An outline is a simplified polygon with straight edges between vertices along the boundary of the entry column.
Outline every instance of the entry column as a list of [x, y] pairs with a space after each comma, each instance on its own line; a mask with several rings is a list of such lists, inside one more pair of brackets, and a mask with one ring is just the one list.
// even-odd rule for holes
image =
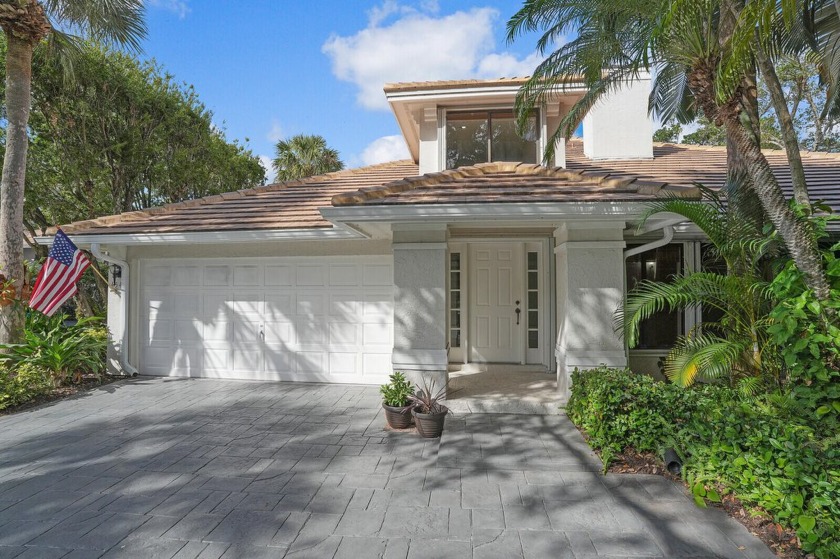
[[558, 388], [567, 398], [571, 384], [570, 374], [575, 368], [586, 369], [604, 365], [615, 367], [625, 367], [627, 363], [623, 340], [614, 330], [614, 314], [623, 301], [625, 271], [623, 257], [625, 245], [623, 238], [624, 223], [607, 222], [602, 224], [587, 224], [567, 223], [555, 230], [556, 245], [557, 311], [558, 333], [555, 349]]
[[394, 370], [404, 372], [413, 382], [420, 383], [423, 376], [434, 381], [437, 388], [445, 386], [448, 377], [447, 368], [448, 362], [446, 346], [446, 290], [447, 230], [445, 224], [419, 224], [410, 226], [394, 226], [393, 233], [394, 284], [395, 290], [394, 319], [394, 346], [392, 360]]

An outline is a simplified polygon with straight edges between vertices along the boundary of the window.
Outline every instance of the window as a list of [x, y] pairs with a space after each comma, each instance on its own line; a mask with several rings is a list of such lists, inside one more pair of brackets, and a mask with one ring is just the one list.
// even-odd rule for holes
[[538, 163], [539, 121], [535, 112], [529, 119], [527, 132], [524, 138], [516, 134], [514, 114], [512, 110], [483, 110], [479, 111], [449, 111], [446, 115], [445, 137], [446, 145], [446, 168], [450, 169], [484, 162], [503, 161], [512, 161], [530, 163]]
[[527, 331], [528, 349], [539, 349], [539, 252], [529, 252], [527, 254]]
[[[683, 268], [683, 246], [679, 244], [671, 244], [627, 258], [627, 287], [630, 292], [641, 280], [661, 281], [671, 281], [675, 275], [681, 273]], [[639, 342], [635, 349], [670, 349], [674, 344], [678, 335], [683, 332], [683, 312], [661, 312], [654, 315], [640, 325]]]
[[461, 306], [461, 254], [456, 252], [450, 253], [450, 326], [449, 339], [451, 348], [457, 348], [461, 346], [461, 319], [462, 315]]

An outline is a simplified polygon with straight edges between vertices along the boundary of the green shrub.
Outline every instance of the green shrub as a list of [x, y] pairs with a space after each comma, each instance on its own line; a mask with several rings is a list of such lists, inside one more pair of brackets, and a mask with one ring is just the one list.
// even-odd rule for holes
[[36, 366], [28, 364], [23, 364], [13, 371], [6, 368], [0, 368], [0, 410], [28, 402], [41, 395], [49, 393], [53, 386], [48, 372]]
[[734, 494], [746, 504], [763, 509], [777, 522], [796, 530], [804, 549], [819, 558], [840, 557], [840, 437], [835, 433], [823, 437], [813, 423], [818, 421], [808, 410], [797, 407], [797, 399], [774, 394], [745, 400], [735, 390], [722, 386], [700, 385], [686, 389], [623, 370], [602, 368], [589, 371], [575, 371], [572, 376], [572, 394], [567, 407], [568, 416], [589, 436], [590, 445], [601, 450], [606, 465], [616, 454], [629, 446], [639, 451], [660, 453], [664, 447], [675, 447], [684, 460], [683, 473], [699, 504], [705, 504], [704, 498], [718, 500], [717, 486]]
[[0, 346], [6, 352], [0, 355], [0, 362], [13, 371], [25, 364], [47, 371], [54, 386], [60, 386], [72, 376], [77, 380], [83, 374], [94, 374], [98, 377], [105, 369], [105, 354], [107, 346], [107, 331], [100, 324], [102, 319], [94, 318], [83, 319], [72, 325], [65, 325], [66, 315], [47, 317], [40, 313], [32, 312], [27, 316], [23, 342], [19, 344], [10, 344]]
[[389, 406], [398, 407], [404, 407], [408, 405], [409, 401], [409, 397], [413, 395], [413, 388], [411, 384], [406, 378], [403, 373], [395, 372], [389, 376], [390, 383], [381, 385], [380, 390], [385, 404]]

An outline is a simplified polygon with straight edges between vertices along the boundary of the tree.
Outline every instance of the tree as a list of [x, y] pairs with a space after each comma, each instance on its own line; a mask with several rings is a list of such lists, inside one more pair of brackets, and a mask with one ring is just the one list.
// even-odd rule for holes
[[306, 135], [300, 134], [285, 140], [278, 141], [276, 145], [276, 156], [272, 163], [276, 173], [276, 180], [281, 181], [292, 180], [342, 170], [345, 164], [340, 160], [338, 151], [328, 147], [325, 139], [318, 135]]
[[785, 18], [778, 16], [776, 3], [756, 0], [748, 4], [749, 10], [734, 0], [596, 0], [585, 2], [573, 0], [526, 0], [524, 7], [508, 22], [508, 40], [527, 30], [544, 31], [537, 46], [543, 53], [562, 36], [572, 33], [577, 37], [553, 52], [540, 64], [518, 94], [517, 110], [520, 120], [553, 91], [583, 79], [588, 90], [573, 107], [548, 145], [552, 149], [555, 141], [575, 128], [585, 113], [604, 95], [637, 78], [640, 72], [657, 69], [651, 100], [652, 109], [664, 122], [675, 116], [682, 122], [689, 122], [699, 110], [714, 124], [724, 128], [730, 147], [729, 165], [741, 168], [748, 181], [729, 181], [738, 189], [747, 183], [781, 237], [797, 266], [805, 274], [807, 284], [821, 300], [829, 297], [829, 289], [813, 230], [789, 205], [767, 160], [761, 151], [755, 87], [755, 59], [775, 35], [780, 21], [793, 17], [796, 2], [786, 3]]
[[[114, 0], [106, 1], [70, 0], [12, 0], [0, 3], [0, 25], [7, 40], [6, 65], [6, 145], [0, 189], [0, 270], [16, 295], [20, 296], [24, 277], [23, 254], [23, 216], [28, 137], [27, 129], [30, 113], [33, 51], [42, 41], [47, 41], [52, 53], [56, 55], [68, 72], [72, 67], [72, 57], [78, 46], [78, 38], [62, 30], [76, 30], [103, 43], [125, 45], [139, 50], [139, 42], [145, 34], [143, 0]], [[23, 311], [17, 304], [0, 306], [0, 343], [11, 343], [20, 338], [23, 327]]]
[[[34, 238], [39, 230], [57, 224], [81, 220], [260, 185], [264, 180], [264, 170], [256, 157], [238, 143], [226, 141], [223, 130], [214, 126], [211, 114], [200, 101], [193, 87], [178, 83], [153, 61], [141, 63], [131, 55], [91, 43], [83, 43], [74, 62], [74, 79], [68, 82], [59, 68], [41, 46], [36, 49], [33, 61], [33, 105], [29, 125], [31, 141], [27, 161], [27, 193], [24, 208], [24, 226]], [[5, 53], [5, 41], [0, 36], [0, 56]], [[0, 82], [0, 101], [5, 93]]]
[[664, 125], [659, 129], [654, 132], [653, 139], [655, 142], [672, 143], [677, 143], [679, 140], [682, 133], [682, 128], [680, 124], [674, 121], [673, 123]]

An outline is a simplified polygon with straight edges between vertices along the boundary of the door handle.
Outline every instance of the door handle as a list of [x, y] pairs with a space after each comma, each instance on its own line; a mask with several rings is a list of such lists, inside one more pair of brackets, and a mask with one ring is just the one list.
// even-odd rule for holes
[[[519, 325], [520, 323], [520, 319], [521, 309], [517, 306], [516, 310], [515, 308], [516, 318], [516, 325]], [[517, 300], [516, 304], [519, 305], [519, 303]]]

